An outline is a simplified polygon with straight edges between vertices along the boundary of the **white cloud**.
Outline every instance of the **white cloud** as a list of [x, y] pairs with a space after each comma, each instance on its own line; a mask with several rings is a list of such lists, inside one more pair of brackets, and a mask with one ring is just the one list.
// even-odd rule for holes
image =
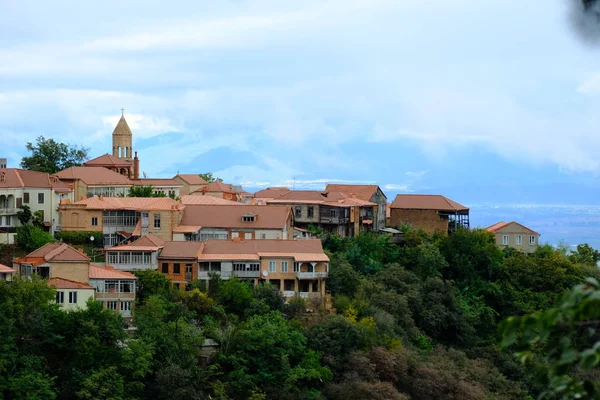
[[591, 76], [583, 81], [577, 88], [577, 92], [588, 95], [600, 94], [600, 73], [596, 73]]
[[[148, 138], [162, 134], [166, 132], [177, 131], [182, 129], [173, 126], [169, 120], [165, 118], [159, 118], [142, 114], [128, 113], [126, 116], [126, 120], [131, 130], [135, 132], [136, 137], [141, 138]], [[116, 116], [103, 116], [102, 119], [104, 126], [108, 128], [114, 128], [117, 124], [121, 116]]]
[[415, 191], [411, 189], [411, 185], [409, 184], [387, 184], [383, 187], [387, 190], [391, 190], [403, 192], [413, 192]]

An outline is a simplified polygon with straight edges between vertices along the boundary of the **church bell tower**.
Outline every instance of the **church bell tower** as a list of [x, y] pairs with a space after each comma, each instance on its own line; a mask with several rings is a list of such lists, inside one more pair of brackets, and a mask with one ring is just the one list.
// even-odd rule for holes
[[132, 133], [124, 117], [124, 109], [121, 109], [122, 115], [117, 124], [112, 134], [112, 155], [119, 158], [127, 161], [133, 163], [132, 138]]

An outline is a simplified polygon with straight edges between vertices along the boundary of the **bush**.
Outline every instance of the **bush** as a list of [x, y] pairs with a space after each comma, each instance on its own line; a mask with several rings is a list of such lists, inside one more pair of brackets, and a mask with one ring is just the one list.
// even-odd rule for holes
[[[88, 245], [92, 244], [96, 247], [103, 247], [103, 240], [104, 240], [102, 232], [94, 231], [85, 231], [79, 232], [65, 231], [61, 231], [54, 234], [56, 240], [64, 242], [71, 245]], [[90, 237], [94, 237], [93, 243], [90, 239]]]
[[35, 226], [29, 225], [23, 225], [18, 227], [17, 226], [16, 240], [20, 247], [28, 251], [33, 251], [41, 247], [50, 242], [54, 241], [53, 237], [50, 234]]

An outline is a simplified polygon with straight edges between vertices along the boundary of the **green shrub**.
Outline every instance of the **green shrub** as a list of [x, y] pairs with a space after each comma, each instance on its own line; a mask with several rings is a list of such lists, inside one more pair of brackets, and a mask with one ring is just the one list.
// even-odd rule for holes
[[[76, 232], [70, 231], [55, 232], [55, 238], [60, 241], [64, 242], [71, 245], [88, 245], [92, 244], [96, 247], [103, 247], [103, 240], [104, 240], [102, 232], [94, 231], [80, 231]], [[89, 238], [94, 237], [93, 243]]]

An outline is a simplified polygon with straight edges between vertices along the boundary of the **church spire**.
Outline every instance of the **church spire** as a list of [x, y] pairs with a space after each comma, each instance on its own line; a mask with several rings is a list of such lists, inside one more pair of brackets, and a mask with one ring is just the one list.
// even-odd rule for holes
[[131, 162], [133, 161], [132, 140], [132, 132], [129, 127], [124, 116], [124, 110], [125, 109], [121, 108], [122, 114], [112, 134], [113, 156], [123, 159], [127, 161]]

